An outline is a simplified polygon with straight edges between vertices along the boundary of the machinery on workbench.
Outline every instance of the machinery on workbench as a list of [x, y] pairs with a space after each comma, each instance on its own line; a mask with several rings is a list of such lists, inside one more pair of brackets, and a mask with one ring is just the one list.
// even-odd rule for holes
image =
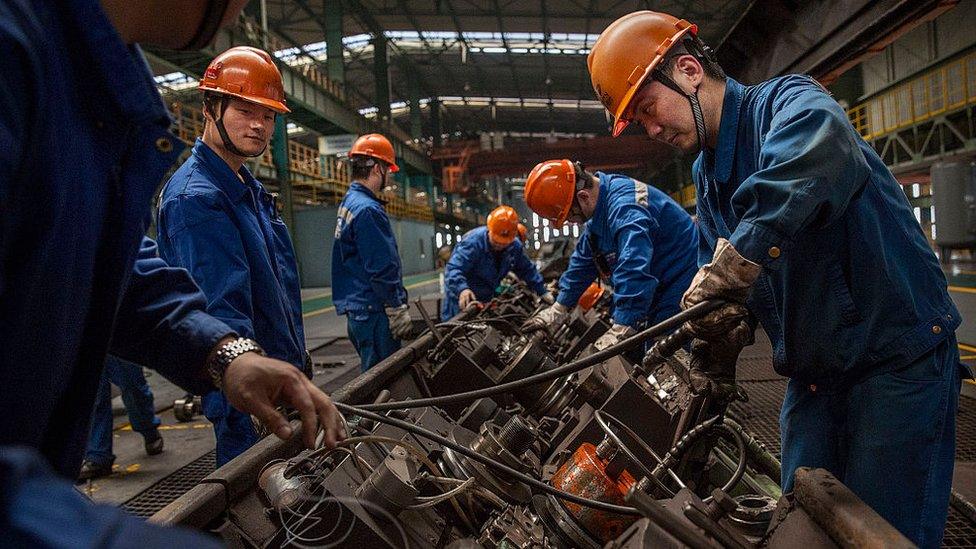
[[[635, 340], [595, 353], [591, 345], [609, 326], [609, 299], [599, 300], [585, 311], [580, 307], [556, 333], [522, 334], [519, 325], [543, 304], [518, 283], [484, 307], [436, 325], [404, 351], [365, 374], [335, 400], [348, 420], [349, 438], [335, 449], [304, 450], [280, 459], [267, 458], [282, 451], [245, 453], [251, 472], [240, 477], [257, 481], [235, 494], [232, 480], [225, 480], [224, 512], [211, 516], [204, 526], [220, 533], [232, 546], [312, 546], [493, 548], [790, 547], [836, 547], [875, 543], [887, 546], [911, 546], [908, 541], [824, 470], [799, 470], [794, 493], [783, 498], [779, 485], [779, 462], [727, 413], [728, 398], [692, 392], [688, 379], [687, 333], [680, 329], [653, 344], [641, 361], [633, 362], [623, 350]], [[200, 511], [189, 502], [157, 520], [201, 526]], [[665, 335], [702, 310], [691, 310], [643, 333]]]

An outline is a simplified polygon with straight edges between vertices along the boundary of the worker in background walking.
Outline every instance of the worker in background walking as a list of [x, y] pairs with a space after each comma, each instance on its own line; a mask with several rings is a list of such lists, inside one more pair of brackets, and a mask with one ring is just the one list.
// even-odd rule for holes
[[[204, 132], [192, 148], [191, 155], [171, 177], [162, 191], [157, 221], [160, 255], [171, 265], [186, 268], [208, 298], [208, 312], [228, 325], [240, 336], [256, 340], [268, 356], [290, 363], [310, 379], [313, 373], [305, 344], [297, 263], [289, 232], [278, 212], [275, 196], [268, 192], [244, 165], [245, 160], [263, 155], [274, 133], [275, 117], [287, 113], [281, 75], [268, 53], [256, 48], [241, 46], [229, 49], [212, 59], [198, 87], [203, 93]], [[216, 466], [222, 466], [259, 440], [250, 416], [233, 407], [222, 392], [215, 390], [203, 396], [203, 414], [213, 423], [216, 440]]]
[[158, 428], [161, 422], [155, 412], [154, 399], [141, 366], [109, 355], [106, 360], [97, 392], [91, 422], [91, 431], [85, 457], [77, 480], [84, 480], [111, 475], [115, 457], [113, 450], [113, 433], [114, 422], [112, 406], [111, 383], [119, 388], [132, 430], [143, 436], [145, 453], [151, 457], [163, 452], [164, 442]]
[[389, 174], [399, 171], [392, 145], [387, 138], [378, 134], [366, 134], [353, 144], [349, 154], [352, 182], [338, 209], [332, 257], [332, 292], [337, 314], [346, 315], [348, 335], [360, 357], [362, 371], [367, 370], [400, 348], [400, 341], [410, 335], [412, 328], [407, 301], [407, 293], [402, 282], [402, 268], [396, 240], [380, 194], [387, 185]]
[[512, 272], [539, 296], [551, 298], [539, 272], [526, 255], [522, 243], [518, 239], [518, 214], [509, 206], [503, 205], [496, 208], [488, 215], [486, 225], [468, 231], [457, 244], [445, 268], [445, 294], [441, 308], [441, 320], [448, 320], [472, 303], [484, 303], [492, 299], [499, 284], [508, 273]]
[[567, 268], [559, 280], [559, 293], [554, 304], [536, 314], [525, 323], [526, 330], [556, 329], [563, 323], [584, 292], [598, 278], [613, 286], [612, 327], [593, 344], [599, 351], [631, 335], [646, 323], [654, 324], [679, 312], [681, 296], [697, 270], [698, 232], [689, 214], [668, 196], [656, 188], [623, 175], [587, 172], [580, 163], [564, 159], [538, 163], [527, 178], [524, 194], [527, 205], [540, 216], [547, 219], [558, 229], [567, 221], [585, 224]]
[[947, 291], [947, 282], [899, 184], [880, 158], [851, 125], [844, 110], [817, 81], [803, 75], [788, 75], [747, 87], [726, 76], [693, 24], [666, 14], [642, 11], [619, 18], [602, 33], [589, 54], [588, 65], [594, 90], [613, 117], [616, 136], [632, 121], [642, 125], [648, 136], [699, 156], [693, 166], [701, 240], [699, 262], [702, 266], [681, 301], [684, 308], [709, 299], [724, 299], [731, 304], [692, 324], [700, 337], [733, 361], [717, 376], [734, 376], [734, 349], [743, 343], [747, 310], [758, 318], [772, 342], [775, 370], [790, 379], [781, 413], [783, 488], [792, 490], [795, 470], [801, 466], [826, 468], [917, 545], [937, 548], [943, 536], [954, 462], [955, 426], [961, 375], [970, 375], [960, 367], [955, 333], [961, 319]]
[[161, 180], [185, 147], [169, 130], [171, 122], [137, 41], [172, 49], [198, 49], [209, 44], [222, 22], [235, 21], [244, 1], [202, 0], [195, 2], [100, 2], [96, 0], [66, 0], [57, 2], [0, 2], [0, 93], [4, 106], [0, 111], [0, 279], [0, 483], [0, 538], [7, 547], [219, 546], [211, 537], [183, 530], [157, 527], [111, 506], [95, 505], [73, 487], [87, 446], [92, 409], [107, 353], [152, 368], [185, 390], [199, 395], [221, 386], [235, 406], [255, 415], [282, 439], [292, 438], [293, 428], [273, 406], [281, 401], [300, 410], [304, 444], [313, 446], [319, 426], [325, 429], [325, 446], [333, 446], [342, 432], [340, 417], [328, 397], [289, 364], [262, 355], [260, 347], [206, 312], [206, 299], [184, 269], [170, 267], [157, 256], [155, 243], [144, 235], [151, 218], [151, 200]]

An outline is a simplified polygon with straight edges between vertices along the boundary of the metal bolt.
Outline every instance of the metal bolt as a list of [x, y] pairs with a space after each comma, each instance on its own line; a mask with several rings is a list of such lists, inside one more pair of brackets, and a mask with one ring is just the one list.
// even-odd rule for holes
[[501, 445], [517, 456], [520, 456], [531, 447], [535, 440], [536, 436], [533, 428], [520, 416], [513, 416], [501, 429], [498, 435], [498, 440]]

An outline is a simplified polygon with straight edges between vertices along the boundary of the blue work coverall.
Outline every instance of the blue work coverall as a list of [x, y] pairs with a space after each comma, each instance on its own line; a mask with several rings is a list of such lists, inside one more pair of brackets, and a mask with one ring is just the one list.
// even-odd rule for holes
[[[614, 308], [612, 317], [615, 323], [638, 329], [646, 322], [654, 324], [680, 312], [679, 302], [697, 270], [698, 232], [690, 215], [678, 204], [660, 190], [626, 176], [596, 172], [599, 179], [599, 194], [592, 218], [586, 222], [566, 270], [560, 278], [557, 302], [573, 309], [586, 288], [598, 277], [606, 279], [613, 287]], [[599, 267], [594, 255], [602, 255], [605, 259], [605, 267]], [[594, 254], [594, 241], [598, 252]], [[601, 268], [609, 271], [601, 274]]]
[[[240, 335], [256, 340], [269, 356], [291, 363], [311, 378], [312, 373], [306, 354], [297, 263], [288, 230], [277, 211], [274, 199], [243, 165], [236, 174], [203, 140], [197, 139], [191, 155], [169, 180], [161, 194], [158, 219], [160, 256], [172, 265], [186, 268], [207, 297], [209, 313], [224, 322]], [[203, 397], [204, 414], [213, 423], [216, 437], [216, 466], [221, 466], [254, 444], [258, 437], [249, 415], [233, 408], [221, 391], [214, 390]]]
[[360, 357], [362, 371], [367, 370], [400, 348], [400, 342], [392, 336], [384, 308], [401, 306], [407, 302], [407, 294], [402, 282], [402, 269], [396, 241], [382, 201], [369, 189], [358, 182], [353, 182], [339, 206], [332, 255], [332, 294], [337, 314], [346, 315], [348, 334]]
[[91, 431], [85, 458], [96, 465], [112, 464], [116, 458], [113, 452], [113, 434], [114, 420], [112, 408], [111, 383], [119, 388], [124, 405], [133, 431], [140, 433], [147, 440], [155, 440], [160, 436], [158, 430], [161, 420], [155, 413], [154, 399], [141, 366], [109, 355], [106, 360], [96, 396], [92, 417]]
[[459, 313], [458, 296], [466, 289], [472, 290], [479, 302], [486, 303], [494, 296], [495, 290], [507, 273], [512, 272], [528, 285], [530, 289], [540, 296], [546, 293], [542, 276], [526, 255], [521, 242], [517, 239], [500, 251], [494, 251], [490, 245], [487, 227], [481, 226], [467, 232], [457, 243], [445, 268], [445, 296], [442, 302], [441, 319], [446, 321]]
[[206, 537], [196, 535], [192, 542], [114, 509], [89, 506], [70, 484], [77, 476], [87, 443], [91, 413], [107, 351], [156, 370], [183, 389], [200, 395], [213, 388], [204, 371], [205, 360], [218, 341], [233, 330], [205, 312], [206, 300], [185, 270], [171, 267], [157, 257], [154, 241], [143, 238], [150, 219], [150, 205], [155, 189], [184, 146], [168, 131], [170, 120], [139, 48], [124, 45], [97, 0], [46, 2], [13, 0], [0, 3], [0, 168], [0, 374], [0, 488], [0, 538], [9, 546], [59, 545], [77, 547], [139, 543], [141, 547], [209, 544]]
[[728, 78], [716, 150], [703, 152], [693, 167], [698, 197], [698, 219], [702, 236], [699, 263], [709, 262], [718, 238], [725, 237], [744, 257], [763, 266], [748, 303], [772, 340], [774, 368], [790, 380], [781, 413], [784, 489], [791, 490], [797, 466], [825, 467], [915, 543], [925, 547], [940, 545], [945, 520], [954, 461], [955, 423], [961, 371], [954, 333], [961, 319], [948, 293], [946, 279], [897, 181], [872, 148], [861, 139], [836, 101], [814, 79], [793, 75], [746, 87]]

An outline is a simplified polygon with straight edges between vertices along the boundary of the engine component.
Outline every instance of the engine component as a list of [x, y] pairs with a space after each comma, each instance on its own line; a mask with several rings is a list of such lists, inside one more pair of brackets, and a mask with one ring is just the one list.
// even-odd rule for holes
[[366, 501], [370, 501], [391, 514], [397, 514], [408, 506], [419, 494], [419, 490], [413, 485], [413, 479], [417, 477], [419, 468], [415, 460], [411, 459], [404, 447], [396, 446], [385, 459], [359, 487], [356, 492], [356, 497]]
[[478, 539], [482, 547], [540, 549], [549, 549], [553, 547], [548, 541], [543, 525], [538, 517], [525, 506], [507, 506], [504, 510], [494, 516], [487, 522]]
[[173, 407], [174, 417], [181, 422], [188, 422], [193, 420], [194, 416], [202, 413], [202, 398], [188, 393], [184, 397], [174, 400]]
[[776, 500], [768, 496], [748, 494], [736, 497], [735, 501], [738, 506], [728, 514], [728, 521], [751, 541], [756, 543], [763, 536], [768, 528], [777, 504]]
[[[581, 445], [551, 479], [552, 485], [562, 490], [591, 499], [622, 505], [627, 492], [635, 483], [635, 479], [623, 466], [621, 460], [617, 459], [618, 447], [609, 440], [604, 440], [598, 447], [586, 442]], [[554, 527], [565, 535], [571, 543], [587, 542], [588, 546], [598, 546], [619, 536], [637, 517], [614, 514], [558, 500], [552, 496], [546, 496], [540, 514], [549, 519]], [[569, 515], [571, 522], [567, 521], [562, 512]], [[580, 529], [586, 536], [580, 536]]]

